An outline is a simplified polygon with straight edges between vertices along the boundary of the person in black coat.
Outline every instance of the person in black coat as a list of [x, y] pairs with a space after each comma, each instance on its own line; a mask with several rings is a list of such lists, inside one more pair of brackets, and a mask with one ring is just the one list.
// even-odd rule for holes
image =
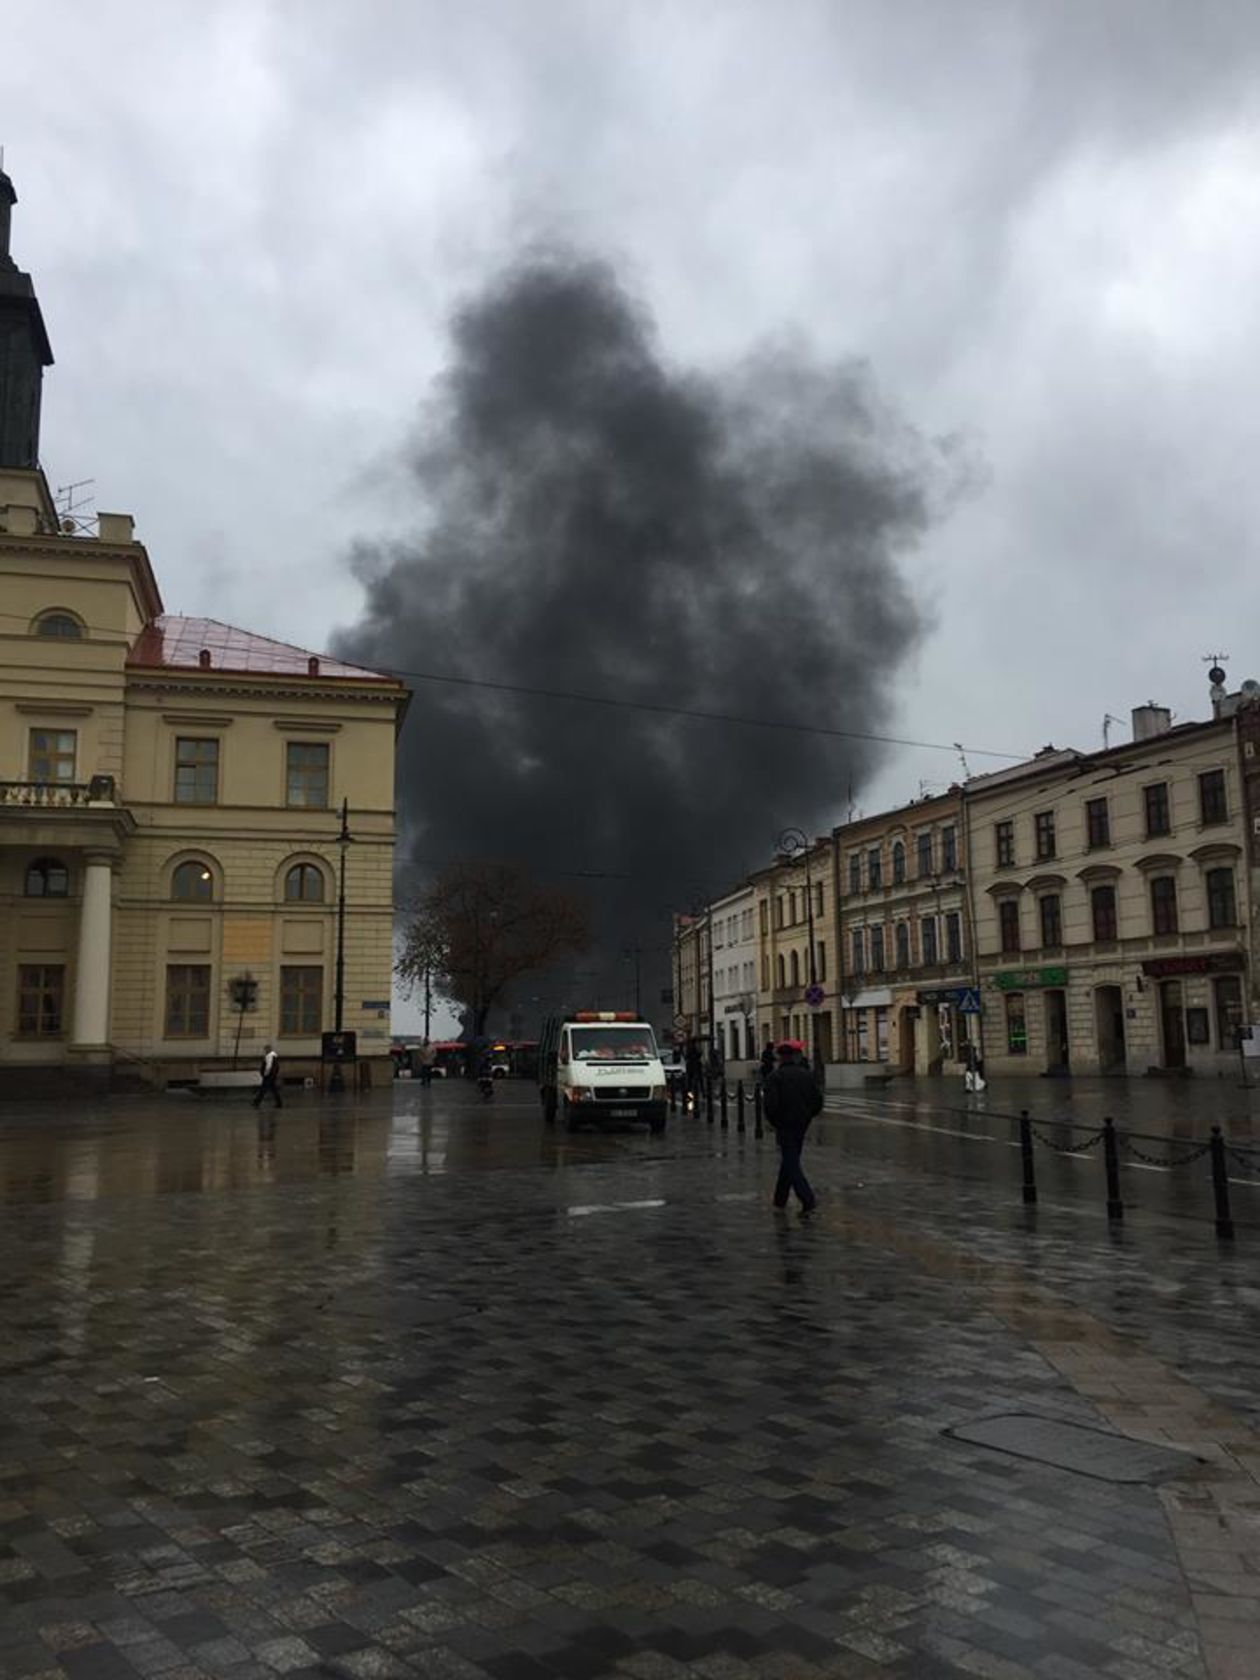
[[774, 1048], [772, 1044], [767, 1043], [762, 1052], [760, 1060], [760, 1066], [761, 1078], [763, 1085], [767, 1082], [775, 1070], [776, 1064]]
[[775, 1129], [781, 1156], [781, 1165], [774, 1195], [774, 1207], [781, 1209], [787, 1206], [790, 1193], [795, 1191], [803, 1213], [810, 1214], [816, 1203], [816, 1197], [802, 1169], [801, 1154], [809, 1125], [823, 1107], [823, 1095], [814, 1076], [804, 1059], [804, 1047], [795, 1040], [779, 1045], [779, 1067], [766, 1081], [763, 1101], [765, 1117]]

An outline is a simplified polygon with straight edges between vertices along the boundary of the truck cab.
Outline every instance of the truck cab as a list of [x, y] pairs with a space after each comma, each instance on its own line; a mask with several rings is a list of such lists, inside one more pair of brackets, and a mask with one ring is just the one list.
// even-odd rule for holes
[[607, 1122], [646, 1123], [653, 1134], [663, 1132], [667, 1116], [666, 1080], [653, 1028], [630, 1012], [590, 1011], [549, 1019], [544, 1025], [539, 1051], [539, 1089], [545, 1120], [549, 1126], [560, 1120], [571, 1133], [585, 1124], [598, 1126]]

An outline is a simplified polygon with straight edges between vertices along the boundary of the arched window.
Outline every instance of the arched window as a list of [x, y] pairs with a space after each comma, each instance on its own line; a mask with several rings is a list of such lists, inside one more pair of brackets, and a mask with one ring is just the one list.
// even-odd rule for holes
[[790, 954], [791, 985], [795, 988], [799, 986], [800, 982], [800, 970], [799, 955], [794, 949]]
[[171, 895], [173, 899], [185, 901], [210, 901], [213, 897], [213, 876], [208, 865], [198, 860], [189, 860], [178, 865], [172, 874]]
[[67, 897], [69, 890], [69, 874], [65, 865], [57, 858], [43, 857], [33, 861], [28, 867], [25, 879], [25, 897]]
[[894, 843], [892, 851], [893, 880], [895, 884], [905, 883], [906, 855], [904, 844], [899, 840]]
[[909, 930], [906, 923], [898, 923], [895, 933], [896, 955], [896, 962], [898, 970], [904, 970], [910, 968], [910, 949]]
[[35, 628], [36, 635], [63, 638], [81, 638], [83, 634], [83, 627], [80, 621], [69, 613], [61, 611], [53, 611], [44, 614], [36, 621]]
[[284, 899], [290, 902], [323, 902], [325, 895], [325, 880], [323, 872], [316, 865], [301, 862], [290, 869], [285, 876]]
[[786, 975], [784, 958], [781, 953], [777, 955], [777, 979], [778, 987], [781, 991], [786, 988]]

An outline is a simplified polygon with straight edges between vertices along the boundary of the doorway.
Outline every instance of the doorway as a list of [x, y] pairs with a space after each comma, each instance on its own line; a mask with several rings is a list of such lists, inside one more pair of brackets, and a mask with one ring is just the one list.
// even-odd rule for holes
[[1164, 981], [1160, 987], [1160, 1010], [1162, 1025], [1164, 1056], [1164, 1067], [1170, 1069], [1183, 1069], [1186, 1065], [1186, 1038], [1181, 983], [1177, 981]]
[[1051, 1073], [1065, 1073], [1069, 1070], [1070, 1060], [1066, 995], [1064, 991], [1052, 989], [1044, 993], [1044, 1013], [1047, 1071]]
[[1095, 994], [1096, 1033], [1100, 1072], [1111, 1072], [1123, 1070], [1126, 1064], [1123, 994], [1120, 986], [1097, 986]]

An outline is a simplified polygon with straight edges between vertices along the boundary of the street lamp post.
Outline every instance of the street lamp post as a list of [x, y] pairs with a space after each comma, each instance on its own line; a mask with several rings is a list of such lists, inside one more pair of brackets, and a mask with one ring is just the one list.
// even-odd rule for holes
[[[810, 863], [810, 841], [801, 828], [788, 828], [779, 835], [776, 848], [780, 855], [790, 861], [804, 859], [807, 920], [808, 958], [809, 985], [811, 990], [817, 986], [817, 977], [814, 912]], [[821, 1064], [816, 1025], [811, 1029], [812, 1045], [812, 1060], [817, 1073]]]
[[[334, 998], [334, 1031], [339, 1034], [343, 1031], [344, 1003], [345, 923], [346, 901], [346, 869], [347, 849], [352, 840], [348, 827], [348, 799], [343, 799], [340, 830], [336, 842], [340, 849], [336, 960]], [[344, 1092], [344, 1077], [340, 1060], [333, 1063], [329, 1087], [331, 1093]]]

